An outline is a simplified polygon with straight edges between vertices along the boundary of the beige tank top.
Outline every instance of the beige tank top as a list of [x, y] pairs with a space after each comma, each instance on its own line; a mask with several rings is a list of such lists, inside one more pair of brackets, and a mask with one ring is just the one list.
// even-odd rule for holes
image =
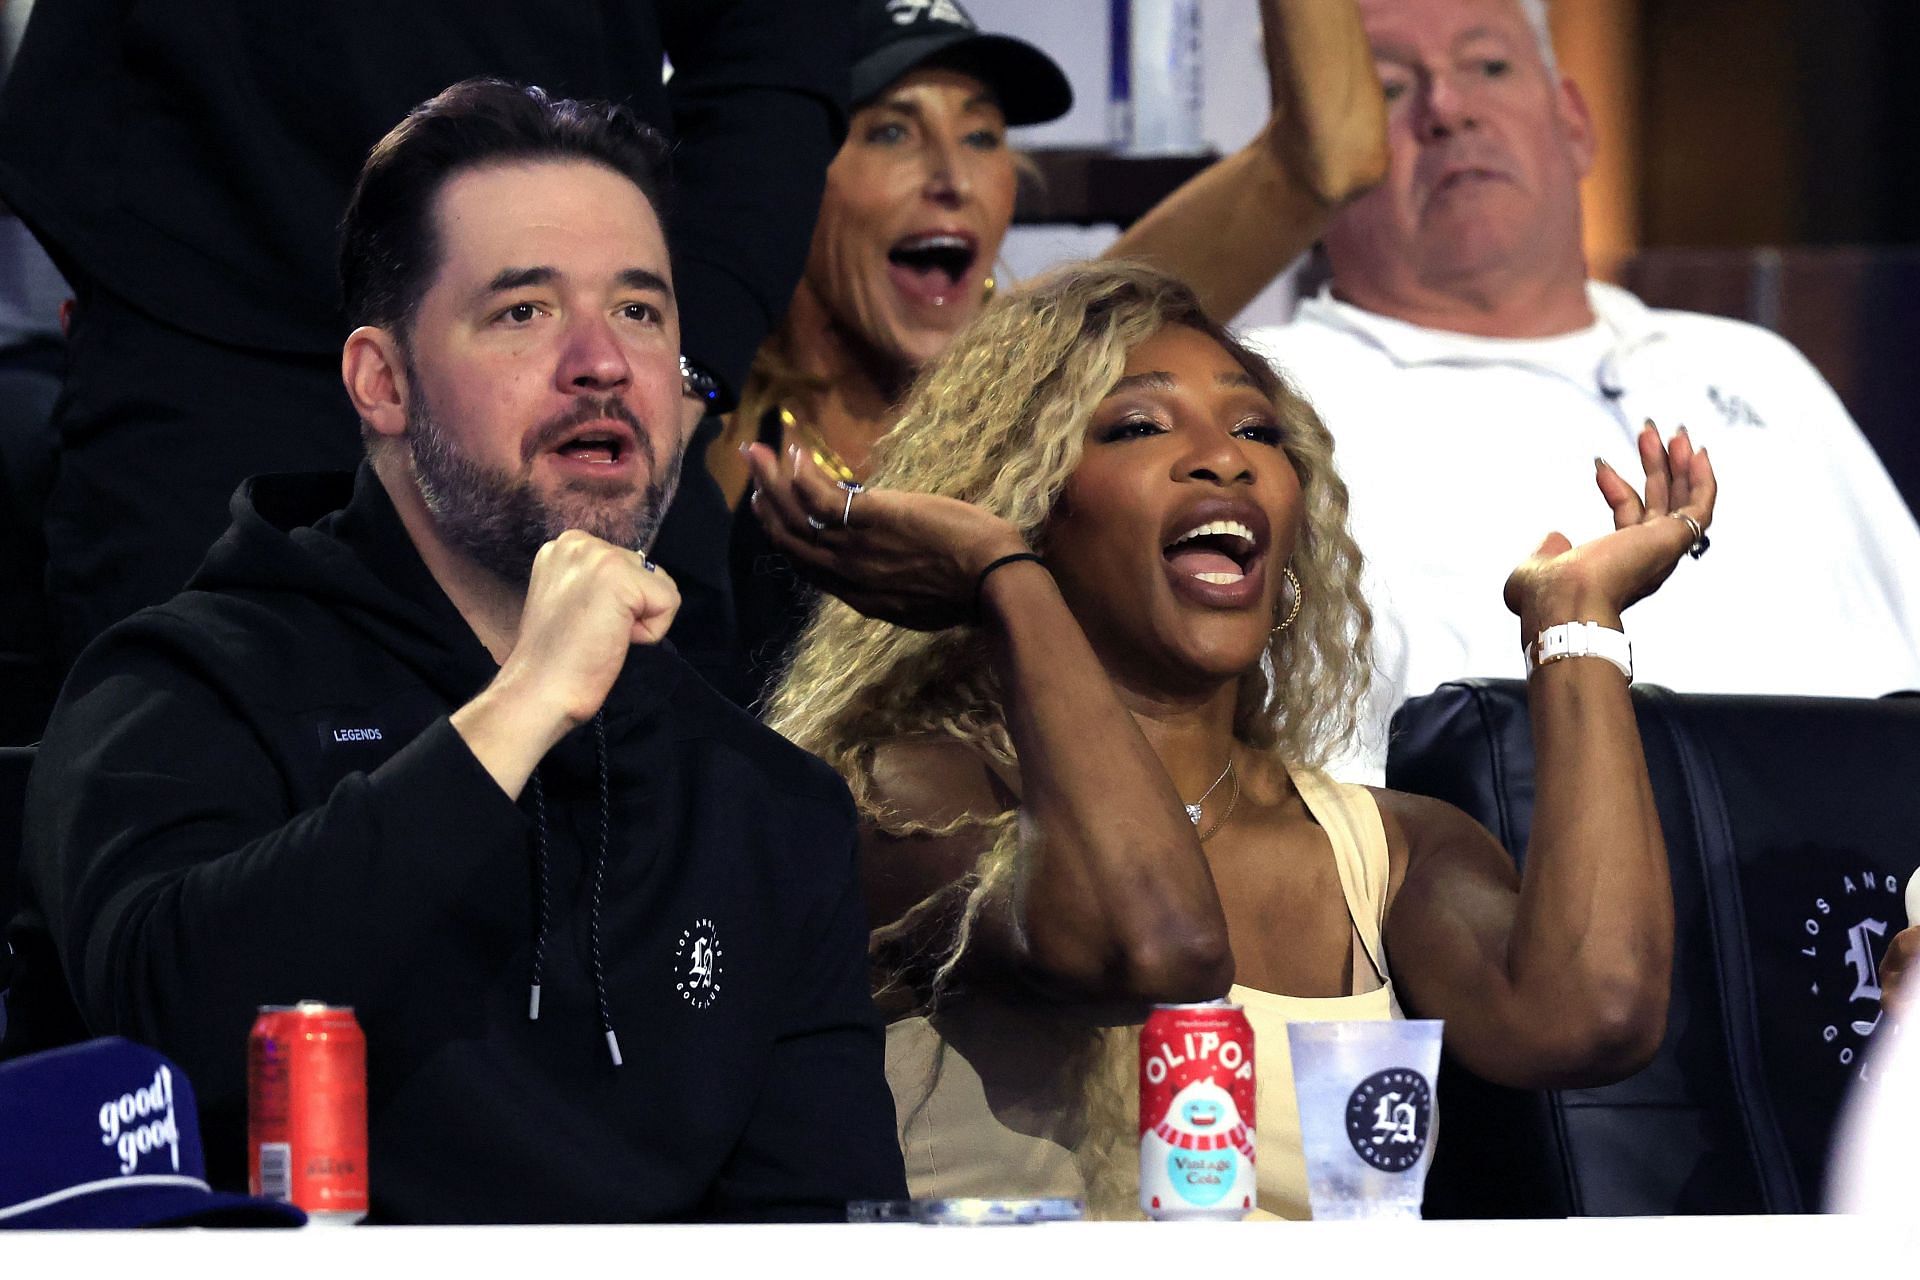
[[[1137, 1028], [1103, 1027], [1096, 1013], [1072, 1007], [976, 994], [953, 1002], [933, 1017], [905, 1016], [888, 1026], [886, 1059], [910, 1190], [914, 1196], [1058, 1196], [1087, 1198], [1103, 1216], [1138, 1216], [1137, 1177]], [[1286, 1028], [1287, 1022], [1402, 1018], [1388, 978], [1382, 938], [1388, 875], [1387, 841], [1378, 808], [1366, 788], [1336, 783], [1316, 771], [1289, 770], [1307, 808], [1329, 838], [1354, 934], [1354, 994], [1329, 998], [1291, 997], [1234, 985], [1228, 997], [1243, 1006], [1254, 1032], [1257, 1074], [1256, 1129], [1259, 1217], [1306, 1218], [1310, 1215]], [[1100, 1186], [1088, 1187], [1088, 1167]]]

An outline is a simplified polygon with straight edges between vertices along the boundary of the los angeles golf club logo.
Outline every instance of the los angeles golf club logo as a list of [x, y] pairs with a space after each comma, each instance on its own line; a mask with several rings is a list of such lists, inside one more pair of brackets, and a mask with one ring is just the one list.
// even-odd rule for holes
[[1363, 1080], [1350, 1095], [1345, 1114], [1347, 1135], [1355, 1152], [1369, 1165], [1386, 1172], [1403, 1172], [1417, 1163], [1426, 1148], [1432, 1122], [1432, 1090], [1422, 1073], [1397, 1067], [1376, 1073]]
[[1807, 960], [1809, 991], [1824, 1013], [1818, 1032], [1826, 1049], [1841, 1068], [1864, 1072], [1863, 1055], [1882, 1018], [1878, 964], [1892, 935], [1902, 929], [1905, 918], [1899, 878], [1867, 869], [1844, 874], [1831, 894], [1815, 897], [1802, 923], [1800, 955]]
[[692, 1008], [705, 1009], [712, 1005], [720, 994], [723, 965], [723, 957], [714, 922], [704, 917], [697, 920], [680, 934], [676, 950], [676, 991]]

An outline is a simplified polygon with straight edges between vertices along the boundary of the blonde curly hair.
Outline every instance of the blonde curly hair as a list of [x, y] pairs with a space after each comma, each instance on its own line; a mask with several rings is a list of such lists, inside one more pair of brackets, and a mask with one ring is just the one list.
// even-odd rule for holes
[[[899, 421], [874, 450], [870, 485], [948, 496], [970, 502], [1011, 522], [1044, 558], [1050, 515], [1079, 463], [1091, 415], [1122, 375], [1130, 351], [1171, 325], [1195, 329], [1222, 344], [1273, 404], [1283, 428], [1283, 449], [1301, 481], [1303, 519], [1290, 564], [1301, 588], [1294, 624], [1272, 637], [1262, 663], [1240, 677], [1233, 734], [1248, 749], [1274, 753], [1289, 763], [1316, 767], [1353, 733], [1367, 682], [1371, 618], [1357, 586], [1362, 559], [1347, 529], [1347, 491], [1333, 469], [1333, 441], [1311, 408], [1267, 363], [1206, 316], [1188, 287], [1168, 275], [1133, 262], [1108, 261], [1057, 269], [990, 303], [922, 374]], [[767, 709], [771, 727], [835, 767], [847, 781], [864, 819], [888, 834], [941, 836], [974, 827], [992, 841], [971, 874], [874, 933], [873, 950], [879, 984], [916, 987], [923, 1011], [931, 1013], [968, 943], [981, 905], [1010, 882], [1022, 852], [1017, 810], [966, 816], [938, 828], [893, 810], [879, 793], [872, 770], [877, 746], [904, 738], [930, 735], [964, 742], [984, 759], [1018, 768], [988, 650], [972, 628], [919, 633], [866, 617], [836, 599], [825, 598], [805, 628]], [[1123, 1031], [1103, 1033], [1070, 1067], [1095, 1093], [1115, 1094], [1103, 1083], [1132, 1040]], [[1118, 1116], [1082, 1116], [1081, 1130], [1121, 1129]], [[934, 957], [919, 953], [930, 935], [944, 940]], [[1082, 1164], [1110, 1168], [1109, 1151]], [[1095, 1111], [1113, 1111], [1121, 1100], [1110, 1096]], [[1116, 1201], [1119, 1193], [1094, 1192], [1096, 1200]]]
[[[1274, 404], [1284, 430], [1283, 448], [1300, 479], [1304, 519], [1290, 564], [1300, 584], [1300, 611], [1294, 624], [1272, 638], [1266, 660], [1241, 678], [1233, 732], [1242, 744], [1316, 767], [1353, 733], [1367, 681], [1371, 617], [1358, 589], [1361, 557], [1347, 529], [1347, 490], [1333, 469], [1333, 439], [1307, 403], [1260, 357], [1207, 317], [1186, 285], [1149, 267], [1127, 262], [1100, 262], [1057, 269], [989, 304], [919, 378], [900, 420], [874, 451], [870, 485], [952, 496], [1008, 519], [1044, 557], [1049, 516], [1079, 462], [1092, 412], [1122, 375], [1129, 351], [1170, 325], [1194, 329], [1220, 342]], [[843, 773], [864, 816], [890, 831], [896, 820], [875, 795], [870, 759], [877, 743], [928, 733], [959, 739], [993, 760], [1017, 766], [986, 648], [970, 629], [918, 633], [867, 617], [828, 597], [809, 619], [769, 705], [769, 724]]]

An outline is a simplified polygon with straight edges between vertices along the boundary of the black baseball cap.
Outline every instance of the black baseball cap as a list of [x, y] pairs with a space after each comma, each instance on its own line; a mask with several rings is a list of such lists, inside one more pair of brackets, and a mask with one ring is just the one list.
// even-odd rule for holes
[[956, 70], [979, 79], [992, 90], [1010, 126], [1041, 123], [1063, 116], [1074, 102], [1071, 87], [1060, 66], [1034, 45], [1010, 36], [983, 33], [956, 0], [859, 0], [855, 23], [851, 102], [858, 109], [908, 73], [925, 66]]

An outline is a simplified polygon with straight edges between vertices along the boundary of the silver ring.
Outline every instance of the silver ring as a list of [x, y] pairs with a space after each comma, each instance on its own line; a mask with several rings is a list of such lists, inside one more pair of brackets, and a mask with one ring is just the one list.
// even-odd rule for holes
[[816, 535], [820, 532], [826, 530], [828, 526], [824, 522], [809, 514], [806, 517], [806, 521], [810, 528]]
[[1689, 529], [1691, 536], [1691, 542], [1686, 552], [1691, 558], [1696, 560], [1702, 557], [1710, 547], [1711, 543], [1703, 527], [1696, 519], [1686, 512], [1677, 511], [1668, 513], [1671, 517], [1682, 521]]
[[850, 527], [851, 508], [854, 499], [861, 490], [856, 486], [844, 486], [846, 493], [845, 506], [843, 511], [842, 528]]

